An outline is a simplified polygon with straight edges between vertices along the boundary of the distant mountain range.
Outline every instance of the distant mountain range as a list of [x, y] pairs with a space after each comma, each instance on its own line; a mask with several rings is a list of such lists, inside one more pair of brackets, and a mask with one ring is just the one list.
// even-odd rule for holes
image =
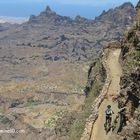
[[0, 23], [3, 23], [7, 22], [13, 24], [18, 23], [16, 24], [20, 24], [27, 21], [28, 19], [29, 18], [21, 17], [14, 17], [4, 16], [0, 16]]
[[29, 20], [27, 18], [17, 17], [12, 17], [0, 16], [0, 32], [3, 31], [10, 29], [14, 27], [17, 27], [19, 23], [20, 24], [21, 24]]
[[134, 6], [130, 3], [126, 3], [114, 9], [110, 9], [109, 11], [105, 12], [105, 11], [98, 17], [94, 20], [89, 20], [78, 15], [74, 20], [69, 17], [61, 16], [57, 14], [48, 7], [42, 12], [38, 16], [32, 15], [28, 22], [24, 23], [4, 32], [0, 36], [0, 42], [4, 41], [12, 41], [13, 44], [18, 46], [39, 47], [48, 48], [49, 51], [46, 53], [45, 58], [47, 60], [58, 60], [62, 59], [66, 60], [70, 59], [71, 60], [87, 60], [94, 57], [97, 53], [98, 50], [108, 42], [114, 40], [120, 40], [125, 30], [130, 27], [134, 19], [135, 11]]

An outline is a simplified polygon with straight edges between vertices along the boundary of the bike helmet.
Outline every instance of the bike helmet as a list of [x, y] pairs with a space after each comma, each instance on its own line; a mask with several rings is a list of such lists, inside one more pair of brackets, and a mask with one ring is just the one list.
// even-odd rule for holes
[[107, 108], [111, 108], [111, 105], [108, 105]]

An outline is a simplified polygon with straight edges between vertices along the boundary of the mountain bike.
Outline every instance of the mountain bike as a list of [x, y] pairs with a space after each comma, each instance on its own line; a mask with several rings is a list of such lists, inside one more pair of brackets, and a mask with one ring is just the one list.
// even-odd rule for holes
[[106, 118], [106, 122], [105, 122], [104, 126], [106, 133], [107, 135], [108, 133], [111, 129], [111, 123], [112, 119], [111, 116], [107, 116]]

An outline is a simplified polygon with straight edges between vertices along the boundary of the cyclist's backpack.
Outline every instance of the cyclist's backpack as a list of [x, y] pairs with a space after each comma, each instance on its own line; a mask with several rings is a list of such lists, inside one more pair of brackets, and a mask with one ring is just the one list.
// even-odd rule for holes
[[111, 109], [107, 109], [105, 113], [107, 114], [105, 115], [112, 115], [112, 110]]

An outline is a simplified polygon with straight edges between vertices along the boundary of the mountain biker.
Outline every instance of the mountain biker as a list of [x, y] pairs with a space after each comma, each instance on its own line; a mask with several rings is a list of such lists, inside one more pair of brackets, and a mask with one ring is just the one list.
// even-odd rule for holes
[[108, 122], [109, 124], [110, 125], [111, 125], [112, 119], [112, 114], [114, 114], [114, 113], [111, 108], [111, 105], [108, 105], [106, 111], [105, 110], [106, 118], [105, 124], [106, 126]]
[[118, 113], [120, 114], [120, 120], [121, 124], [120, 125], [120, 129], [117, 131], [120, 132], [122, 128], [122, 127], [126, 126], [127, 116], [126, 118], [127, 113], [127, 109], [125, 105], [124, 107], [122, 107]]

